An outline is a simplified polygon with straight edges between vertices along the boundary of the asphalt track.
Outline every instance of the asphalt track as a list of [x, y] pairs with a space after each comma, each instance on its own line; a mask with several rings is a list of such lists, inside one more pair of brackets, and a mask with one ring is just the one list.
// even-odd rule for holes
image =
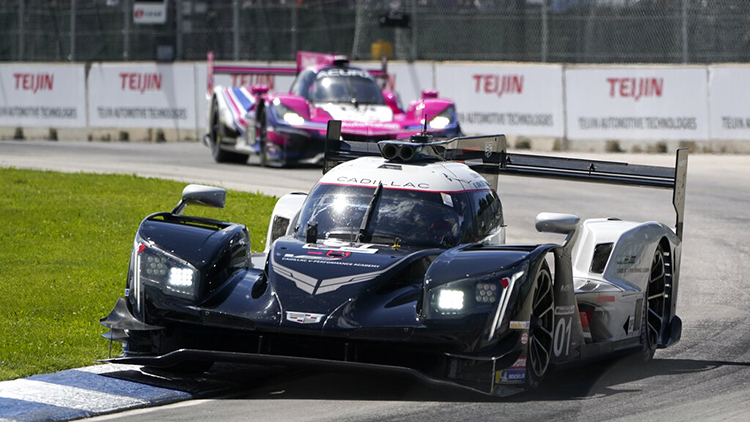
[[[382, 374], [336, 374], [234, 365], [217, 365], [201, 377], [177, 379], [120, 367], [108, 368], [107, 394], [101, 396], [100, 410], [57, 413], [59, 420], [83, 417], [137, 407], [141, 409], [95, 417], [90, 420], [210, 420], [361, 421], [434, 421], [543, 420], [566, 421], [746, 421], [750, 416], [750, 296], [745, 276], [750, 271], [748, 232], [750, 220], [750, 157], [695, 154], [689, 158], [685, 226], [678, 311], [684, 323], [682, 339], [676, 346], [658, 351], [653, 361], [644, 367], [627, 358], [552, 373], [541, 388], [528, 394], [499, 400], [431, 386], [414, 379]], [[195, 143], [154, 144], [27, 141], [0, 141], [0, 165], [6, 167], [130, 174], [218, 185], [237, 190], [257, 191], [278, 196], [290, 190], [307, 191], [321, 173], [316, 168], [266, 169], [254, 165], [215, 165], [207, 148]], [[506, 177], [501, 179], [497, 190], [503, 200], [509, 242], [539, 242], [560, 240], [537, 234], [533, 229], [534, 216], [541, 211], [577, 213], [581, 218], [618, 216], [624, 219], [674, 221], [669, 191]], [[41, 420], [38, 413], [1, 413], [11, 391], [17, 403], [31, 403], [44, 382], [64, 387], [62, 407], [73, 390], [101, 389], [101, 382], [84, 381], [66, 372], [0, 384], [0, 420]], [[673, 155], [615, 154], [564, 154], [643, 164], [673, 165]], [[13, 390], [9, 385], [32, 384], [35, 390]]]

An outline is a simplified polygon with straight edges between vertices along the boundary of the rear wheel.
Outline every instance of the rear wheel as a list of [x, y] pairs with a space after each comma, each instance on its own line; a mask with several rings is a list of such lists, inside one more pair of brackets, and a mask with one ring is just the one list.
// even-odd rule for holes
[[242, 163], [246, 162], [248, 158], [248, 154], [242, 154], [224, 150], [221, 149], [220, 145], [224, 138], [224, 127], [219, 117], [218, 102], [214, 99], [211, 107], [210, 132], [210, 146], [213, 158], [218, 163]]
[[529, 333], [527, 359], [527, 383], [533, 388], [539, 384], [548, 371], [553, 349], [554, 305], [554, 298], [552, 280], [548, 265], [544, 262], [535, 277], [535, 290], [533, 294], [531, 322]]
[[644, 361], [649, 361], [653, 357], [666, 322], [666, 289], [668, 280], [671, 276], [670, 269], [666, 261], [666, 255], [661, 245], [657, 246], [653, 257], [644, 302], [642, 321], [641, 338], [642, 349], [641, 354]]

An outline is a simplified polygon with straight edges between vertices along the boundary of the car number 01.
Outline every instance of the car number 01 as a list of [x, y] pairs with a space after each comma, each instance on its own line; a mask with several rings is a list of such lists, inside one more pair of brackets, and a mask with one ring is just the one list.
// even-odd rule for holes
[[565, 355], [567, 356], [569, 352], [569, 347], [571, 334], [572, 318], [568, 317], [569, 318], [560, 318], [555, 329], [554, 352], [555, 356], [560, 356], [565, 349]]

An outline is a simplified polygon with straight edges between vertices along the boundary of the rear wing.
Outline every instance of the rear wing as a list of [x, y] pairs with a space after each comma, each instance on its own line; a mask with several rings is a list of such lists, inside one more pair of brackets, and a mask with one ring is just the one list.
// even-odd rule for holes
[[331, 120], [328, 124], [325, 148], [324, 173], [342, 162], [364, 156], [380, 156], [397, 161], [410, 161], [417, 150], [422, 157], [429, 156], [452, 161], [461, 161], [476, 171], [483, 174], [493, 186], [497, 186], [497, 176], [501, 174], [539, 177], [568, 180], [670, 189], [674, 192], [672, 201], [676, 214], [676, 234], [682, 240], [686, 185], [688, 148], [677, 149], [675, 167], [636, 165], [626, 163], [536, 155], [508, 153], [505, 135], [462, 137], [441, 141], [425, 143], [402, 141], [359, 142], [341, 140], [341, 122]]
[[503, 151], [503, 159], [498, 170], [498, 174], [521, 175], [622, 185], [651, 187], [669, 189], [673, 191], [673, 204], [676, 214], [676, 234], [682, 240], [685, 202], [688, 148], [679, 148], [676, 152], [675, 167], [668, 167], [630, 164], [622, 162], [616, 162], [509, 153]]
[[[296, 63], [296, 67], [288, 66], [279, 66], [275, 67], [265, 66], [217, 65], [215, 64], [213, 51], [208, 51], [207, 56], [207, 91], [209, 95], [213, 92], [215, 74], [232, 74], [236, 75], [241, 74], [266, 75], [285, 75], [292, 76], [296, 75], [306, 67], [320, 65], [334, 65], [338, 63], [347, 63], [350, 61], [344, 56], [338, 56], [334, 55], [301, 51], [297, 53]], [[366, 69], [370, 74], [377, 78], [387, 78], [387, 60], [384, 59], [381, 63], [382, 68], [377, 70], [371, 69]]]

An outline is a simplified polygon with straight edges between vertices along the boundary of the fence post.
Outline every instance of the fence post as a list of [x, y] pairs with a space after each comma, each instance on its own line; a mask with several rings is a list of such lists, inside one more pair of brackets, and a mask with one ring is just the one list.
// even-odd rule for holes
[[297, 29], [298, 23], [298, 10], [299, 2], [293, 2], [291, 12], [291, 51], [291, 55], [293, 60], [296, 55], [298, 47], [297, 45], [298, 41], [298, 33]]
[[182, 60], [183, 56], [182, 50], [183, 50], [183, 37], [182, 2], [181, 0], [175, 0], [175, 50], [176, 48], [175, 56], [175, 60]]
[[542, 26], [541, 31], [541, 62], [547, 62], [548, 48], [548, 9], [547, 0], [542, 0], [541, 5], [541, 14], [542, 12], [541, 21]]
[[131, 15], [130, 0], [123, 0], [123, 17], [124, 21], [123, 38], [123, 51], [122, 56], [124, 61], [129, 61], [129, 47], [130, 25]]
[[69, 61], [75, 61], [76, 33], [76, 0], [71, 0], [71, 4], [70, 13], [71, 14], [70, 21], [70, 50]]
[[682, 60], [683, 64], [687, 64], [689, 60], [688, 41], [688, 25], [687, 21], [688, 13], [688, 0], [682, 0], [682, 51]]
[[240, 53], [240, 48], [239, 41], [240, 43], [239, 28], [239, 0], [233, 0], [233, 60], [238, 62]]
[[18, 61], [23, 61], [24, 57], [24, 31], [25, 33], [24, 26], [25, 2], [25, 0], [19, 0], [18, 23]]

